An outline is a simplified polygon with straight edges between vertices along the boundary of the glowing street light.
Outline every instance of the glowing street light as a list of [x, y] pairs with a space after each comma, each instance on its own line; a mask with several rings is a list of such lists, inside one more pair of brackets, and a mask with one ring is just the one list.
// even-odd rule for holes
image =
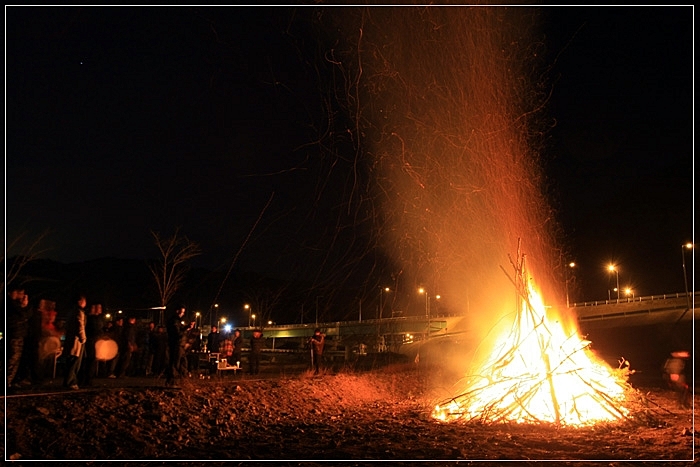
[[685, 261], [686, 251], [684, 250], [692, 250], [694, 246], [693, 243], [688, 242], [681, 246], [682, 256], [682, 264], [684, 277], [684, 281], [685, 291], [687, 303], [687, 309], [690, 309], [691, 305], [690, 302], [690, 298], [688, 286], [686, 267], [686, 259]]
[[390, 292], [390, 288], [388, 287], [379, 287], [379, 311], [378, 315], [379, 319], [382, 319], [383, 311], [383, 300], [382, 300], [384, 292]]
[[251, 327], [251, 317], [252, 319], [251, 310], [252, 312], [251, 307], [249, 304], [244, 304], [244, 309], [248, 311], [249, 317], [248, 327]]
[[[430, 307], [430, 297], [426, 289], [422, 287], [418, 290], [420, 294], [425, 294], [426, 298], [426, 314], [428, 326], [428, 337], [430, 336], [431, 328]], [[438, 297], [440, 296], [435, 296]]]
[[576, 266], [575, 262], [571, 261], [567, 266], [565, 283], [566, 295], [566, 304], [567, 308], [568, 308], [570, 304], [569, 297], [569, 285], [568, 285], [570, 281], [570, 270], [571, 270], [576, 267]]
[[611, 264], [609, 265], [608, 266], [608, 271], [611, 272], [615, 272], [616, 276], [616, 286], [615, 290], [617, 293], [617, 300], [619, 301], [620, 296], [619, 295], [620, 290], [619, 285], [619, 271], [618, 271], [616, 266], [612, 264]]
[[255, 314], [251, 314], [251, 317], [253, 321], [253, 326], [255, 326], [255, 322], [256, 316]]
[[626, 296], [633, 298], [634, 298], [634, 291], [630, 287], [626, 287], [624, 291]]
[[210, 314], [210, 324], [214, 324], [217, 323], [218, 319], [218, 309], [219, 305], [218, 304], [214, 304], [213, 306], [213, 310], [210, 309], [211, 313]]
[[430, 317], [430, 299], [426, 289], [422, 287], [417, 290], [421, 294], [425, 294], [425, 300], [426, 298], [425, 305], [425, 314], [429, 321]]

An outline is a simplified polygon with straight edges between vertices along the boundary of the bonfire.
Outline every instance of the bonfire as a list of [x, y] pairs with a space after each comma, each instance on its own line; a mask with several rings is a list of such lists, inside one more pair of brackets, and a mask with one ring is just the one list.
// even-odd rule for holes
[[625, 407], [626, 395], [631, 389], [623, 373], [610, 367], [596, 356], [590, 348], [591, 342], [579, 337], [578, 330], [566, 331], [560, 320], [548, 319], [545, 305], [532, 283], [525, 275], [525, 256], [518, 251], [517, 262], [509, 258], [516, 274], [513, 278], [502, 268], [517, 290], [515, 319], [511, 328], [496, 340], [497, 344], [484, 362], [476, 366], [477, 370], [459, 381], [457, 395], [437, 405], [431, 415], [440, 421], [475, 420], [486, 422], [548, 423], [560, 426], [586, 426], [601, 422], [630, 418], [630, 411]]

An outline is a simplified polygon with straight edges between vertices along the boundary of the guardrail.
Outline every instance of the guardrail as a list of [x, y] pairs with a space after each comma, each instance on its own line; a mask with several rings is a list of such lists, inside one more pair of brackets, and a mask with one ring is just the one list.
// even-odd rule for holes
[[[675, 299], [681, 298], [685, 299], [687, 295], [686, 293], [676, 293], [672, 294], [668, 294], [622, 298], [618, 299], [602, 300], [587, 302], [574, 303], [570, 304], [570, 308], [579, 307], [594, 306], [627, 303], [632, 303], [648, 301]], [[692, 292], [688, 294], [693, 301], [693, 297], [697, 296], [698, 292]]]
[[[293, 328], [294, 329], [304, 328], [308, 329], [312, 332], [317, 327], [321, 328], [340, 327], [350, 325], [375, 325], [379, 324], [386, 325], [391, 323], [395, 323], [411, 321], [426, 321], [429, 319], [424, 315], [418, 315], [414, 316], [404, 316], [391, 318], [371, 319], [364, 319], [360, 321], [337, 321], [313, 323], [293, 324], [277, 324], [265, 325], [263, 329], [270, 330], [280, 330]], [[430, 321], [438, 321], [447, 318], [459, 316], [453, 313], [443, 313], [430, 316]], [[254, 326], [248, 327], [244, 326], [239, 329], [248, 330], [256, 329]]]

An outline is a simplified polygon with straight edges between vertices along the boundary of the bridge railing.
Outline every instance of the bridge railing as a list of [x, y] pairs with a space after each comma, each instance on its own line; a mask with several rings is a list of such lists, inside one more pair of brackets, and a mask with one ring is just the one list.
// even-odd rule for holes
[[[625, 303], [630, 303], [659, 300], [676, 299], [681, 298], [685, 299], [687, 294], [685, 293], [674, 293], [672, 294], [667, 294], [646, 296], [634, 297], [627, 297], [618, 299], [600, 300], [596, 301], [572, 303], [569, 307], [579, 307], [594, 306], [614, 304]], [[691, 299], [699, 293], [699, 292], [690, 292]]]

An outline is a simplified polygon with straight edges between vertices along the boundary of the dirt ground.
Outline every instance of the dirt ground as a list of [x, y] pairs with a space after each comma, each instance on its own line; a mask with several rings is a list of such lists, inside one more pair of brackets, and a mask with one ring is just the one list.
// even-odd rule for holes
[[440, 376], [434, 371], [409, 362], [367, 371], [339, 371], [315, 376], [308, 372], [258, 379], [235, 378], [183, 379], [177, 388], [167, 388], [159, 382], [138, 386], [126, 385], [68, 392], [56, 390], [5, 397], [6, 438], [3, 442], [5, 460], [88, 460], [90, 465], [101, 465], [113, 460], [129, 460], [131, 464], [164, 464], [172, 460], [203, 461], [213, 465], [244, 464], [256, 460], [275, 460], [288, 465], [320, 465], [329, 461], [351, 461], [350, 465], [369, 465], [374, 460], [390, 460], [404, 466], [432, 460], [431, 465], [453, 465], [462, 460], [471, 465], [517, 460], [527, 465], [544, 460], [559, 460], [556, 465], [581, 466], [585, 465], [636, 466], [674, 460], [685, 466], [698, 456], [692, 410], [679, 408], [673, 392], [660, 388], [634, 388], [633, 416], [629, 420], [583, 428], [559, 428], [547, 425], [443, 423], [430, 418], [430, 411], [441, 398], [441, 390], [432, 384]]

